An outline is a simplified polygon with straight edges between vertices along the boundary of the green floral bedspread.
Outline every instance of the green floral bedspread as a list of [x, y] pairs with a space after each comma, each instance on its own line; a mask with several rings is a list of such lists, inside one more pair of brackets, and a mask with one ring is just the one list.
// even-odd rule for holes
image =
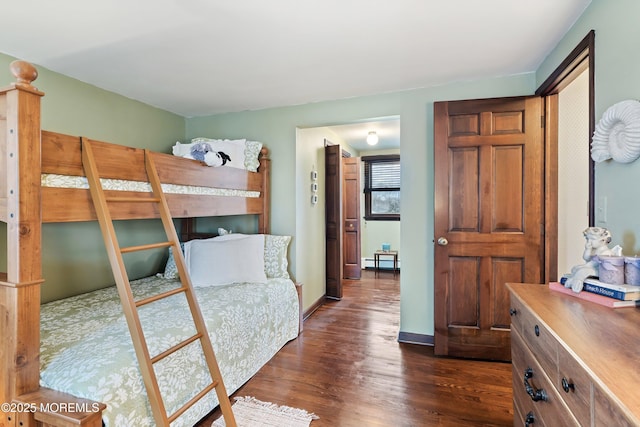
[[[151, 426], [155, 425], [116, 288], [105, 289], [42, 305], [41, 316], [41, 385], [108, 404], [103, 419], [106, 426]], [[227, 392], [231, 394], [254, 375], [285, 343], [297, 336], [299, 316], [297, 295], [293, 281], [285, 279], [269, 279], [265, 285], [244, 283], [195, 289], [219, 364]], [[170, 415], [211, 382], [198, 343], [188, 346], [154, 366], [165, 404]], [[151, 357], [195, 334], [195, 330], [183, 293], [142, 307], [139, 311]], [[159, 293], [179, 286], [179, 282], [158, 277], [150, 277], [131, 282], [135, 299]], [[174, 422], [171, 426], [192, 426], [219, 403], [213, 391]]]

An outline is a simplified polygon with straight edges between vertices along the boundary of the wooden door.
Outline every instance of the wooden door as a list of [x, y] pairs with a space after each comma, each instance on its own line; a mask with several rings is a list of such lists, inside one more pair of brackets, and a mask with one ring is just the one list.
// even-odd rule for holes
[[343, 240], [343, 255], [344, 253], [343, 277], [349, 279], [361, 279], [361, 243], [360, 220], [360, 163], [361, 159], [357, 157], [342, 158], [343, 166], [343, 211], [344, 217]]
[[325, 212], [326, 234], [326, 265], [325, 269], [326, 279], [326, 297], [336, 299], [342, 299], [342, 271], [343, 261], [342, 238], [342, 172], [341, 149], [340, 145], [331, 145], [325, 147]]
[[435, 157], [435, 301], [435, 353], [439, 355], [500, 360], [510, 360], [510, 327], [509, 300], [505, 282], [541, 283], [544, 279], [544, 152], [542, 99], [538, 97], [512, 98], [434, 103]]

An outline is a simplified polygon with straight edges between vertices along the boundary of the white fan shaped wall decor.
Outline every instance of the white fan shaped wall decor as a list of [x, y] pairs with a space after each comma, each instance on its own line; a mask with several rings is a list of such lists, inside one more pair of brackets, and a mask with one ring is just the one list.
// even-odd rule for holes
[[591, 147], [591, 157], [596, 162], [601, 162], [611, 158], [616, 161], [622, 163], [630, 163], [637, 159], [640, 155], [640, 102], [636, 100], [627, 100], [616, 103], [607, 109], [596, 126], [593, 137]]

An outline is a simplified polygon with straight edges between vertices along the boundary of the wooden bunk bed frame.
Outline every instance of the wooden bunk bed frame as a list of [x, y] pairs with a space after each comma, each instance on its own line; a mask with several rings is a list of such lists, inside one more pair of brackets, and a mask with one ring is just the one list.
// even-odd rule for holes
[[[17, 82], [0, 89], [0, 220], [7, 224], [7, 272], [0, 275], [0, 403], [12, 403], [10, 411], [0, 411], [0, 426], [27, 426], [36, 425], [69, 426], [74, 425], [101, 426], [101, 411], [54, 413], [20, 411], [20, 404], [75, 403], [86, 408], [88, 400], [40, 387], [40, 287], [43, 282], [41, 233], [42, 223], [85, 221], [95, 221], [96, 216], [89, 190], [42, 187], [41, 173], [84, 176], [81, 155], [81, 138], [40, 130], [40, 104], [43, 94], [31, 84], [38, 77], [35, 67], [25, 61], [14, 61], [10, 67]], [[166, 194], [171, 214], [175, 218], [254, 214], [258, 216], [258, 233], [269, 233], [270, 215], [269, 181], [270, 163], [267, 150], [262, 148], [258, 173], [231, 168], [210, 168], [192, 160], [181, 159], [169, 154], [152, 153], [162, 183], [257, 191], [260, 197], [218, 196]], [[144, 150], [107, 143], [92, 142], [102, 177], [147, 182], [144, 164]], [[113, 219], [159, 218], [158, 208], [149, 204], [135, 204], [135, 209], [129, 209], [130, 205], [112, 209]], [[127, 192], [130, 197], [138, 197], [145, 193]], [[191, 223], [187, 222], [186, 230], [192, 231]], [[301, 288], [297, 286], [300, 301]]]

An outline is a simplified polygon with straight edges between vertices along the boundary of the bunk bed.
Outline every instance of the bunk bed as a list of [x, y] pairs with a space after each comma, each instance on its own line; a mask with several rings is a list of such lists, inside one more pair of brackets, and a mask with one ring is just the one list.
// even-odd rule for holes
[[[15, 60], [10, 67], [17, 81], [0, 89], [0, 206], [0, 220], [7, 224], [7, 273], [0, 273], [0, 332], [3, 342], [0, 349], [0, 403], [11, 403], [0, 411], [0, 425], [17, 426], [43, 425], [48, 426], [153, 425], [144, 388], [136, 371], [135, 357], [126, 340], [115, 340], [127, 334], [120, 312], [116, 291], [110, 288], [42, 305], [40, 301], [40, 286], [43, 282], [41, 228], [43, 223], [94, 221], [97, 213], [86, 185], [53, 185], [57, 177], [66, 177], [76, 181], [84, 179], [82, 152], [83, 138], [40, 130], [40, 100], [43, 94], [31, 84], [38, 75], [32, 64]], [[232, 372], [225, 381], [231, 394], [253, 375], [279, 348], [298, 334], [302, 326], [300, 285], [293, 283], [286, 272], [286, 238], [269, 235], [269, 159], [265, 148], [261, 150], [257, 172], [225, 167], [207, 167], [197, 161], [104, 142], [91, 141], [91, 145], [103, 178], [117, 182], [146, 183], [145, 156], [151, 156], [165, 191], [166, 202], [172, 218], [184, 218], [182, 239], [204, 237], [195, 233], [191, 218], [230, 215], [256, 215], [261, 241], [275, 243], [277, 260], [271, 252], [272, 271], [264, 284], [241, 283], [198, 287], [196, 293], [205, 316], [228, 313], [206, 324], [219, 360], [223, 377]], [[114, 220], [159, 218], [158, 207], [142, 203], [117, 205], [110, 209]], [[251, 346], [273, 347], [257, 357], [254, 347], [247, 362], [247, 344], [231, 345], [235, 337], [249, 335], [252, 323], [264, 323], [242, 315], [254, 314], [261, 320], [274, 314], [274, 323], [254, 336]], [[174, 286], [175, 278], [165, 274], [133, 281], [130, 288], [142, 298], [150, 291], [164, 292]], [[190, 355], [181, 362], [188, 372], [178, 374], [166, 368], [169, 394], [191, 387], [184, 375], [197, 383], [199, 375]], [[175, 425], [190, 425], [213, 409], [218, 402], [214, 393], [209, 394], [177, 420]], [[164, 316], [181, 325], [180, 305], [169, 300], [160, 309]], [[147, 197], [144, 190], [119, 188], [104, 192], [132, 198]], [[110, 372], [114, 388], [105, 392], [105, 372]], [[125, 367], [115, 367], [115, 359], [125, 358]], [[233, 239], [214, 238], [203, 242], [219, 243]], [[176, 338], [163, 336], [154, 345]], [[80, 387], [74, 378], [85, 378]], [[88, 377], [82, 370], [90, 368], [92, 372]], [[74, 330], [73, 334], [60, 333], [66, 330]], [[225, 354], [225, 344], [231, 349]]]

